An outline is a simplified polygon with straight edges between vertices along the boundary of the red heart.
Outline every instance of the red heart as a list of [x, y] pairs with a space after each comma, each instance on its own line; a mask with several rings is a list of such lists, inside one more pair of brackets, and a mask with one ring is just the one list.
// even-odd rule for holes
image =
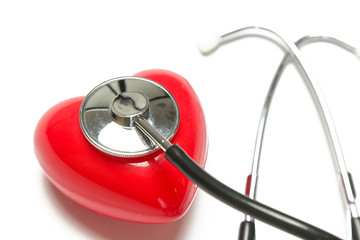
[[[96, 212], [112, 217], [123, 220], [146, 223], [163, 223], [177, 220], [185, 214], [195, 195], [197, 187], [191, 182], [178, 170], [165, 159], [163, 151], [159, 149], [150, 155], [134, 158], [121, 158], [108, 155], [100, 151], [91, 145], [81, 131], [79, 121], [79, 110], [83, 97], [77, 97], [60, 103], [49, 110], [40, 120], [35, 132], [35, 152], [39, 162], [48, 178], [60, 191], [79, 204]], [[180, 146], [201, 166], [205, 165], [207, 150], [207, 140], [204, 115], [199, 101], [195, 93], [187, 81], [182, 77], [174, 73], [163, 70], [149, 70], [136, 74], [136, 76], [150, 79], [160, 84], [171, 92], [178, 104], [180, 115], [180, 124], [177, 132], [171, 142]]]

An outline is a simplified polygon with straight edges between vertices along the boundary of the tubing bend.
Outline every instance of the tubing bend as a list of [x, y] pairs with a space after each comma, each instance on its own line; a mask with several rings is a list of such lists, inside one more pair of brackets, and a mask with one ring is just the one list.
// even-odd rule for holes
[[204, 170], [196, 163], [177, 145], [172, 145], [165, 151], [165, 157], [187, 177], [205, 191], [209, 194], [237, 210], [252, 216], [257, 219], [282, 230], [289, 233], [304, 239], [341, 239], [327, 232], [309, 224], [253, 200], [245, 196], [230, 188], [213, 177]]

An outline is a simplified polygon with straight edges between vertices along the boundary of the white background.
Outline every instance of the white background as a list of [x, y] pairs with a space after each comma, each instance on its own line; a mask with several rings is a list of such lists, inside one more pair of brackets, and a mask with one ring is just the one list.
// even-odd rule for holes
[[[246, 177], [250, 169], [258, 121], [266, 92], [274, 73], [284, 54], [281, 49], [264, 39], [247, 38], [222, 47], [211, 56], [205, 57], [198, 53], [196, 46], [198, 38], [205, 33], [223, 34], [239, 28], [253, 25], [267, 27], [292, 41], [309, 34], [334, 36], [360, 48], [360, 4], [356, 1], [150, 1], [34, 1], [0, 1], [0, 47], [1, 115], [0, 222], [0, 239], [161, 239], [237, 239], [239, 222], [243, 220], [243, 214], [235, 211], [200, 191], [189, 212], [183, 219], [169, 224], [151, 225], [131, 223], [111, 219], [82, 208], [65, 197], [48, 182], [33, 152], [33, 135], [36, 124], [44, 112], [58, 102], [72, 97], [84, 95], [99, 83], [114, 77], [134, 74], [145, 69], [160, 68], [174, 71], [188, 79], [200, 98], [206, 115], [209, 137], [209, 153], [206, 170], [225, 183], [244, 193]], [[347, 217], [332, 158], [316, 109], [304, 83], [294, 67], [290, 64], [282, 77], [270, 112], [264, 145], [260, 176], [258, 200], [318, 226], [343, 238], [347, 237]], [[304, 48], [303, 53], [317, 78], [327, 99], [339, 134], [348, 168], [353, 174], [356, 188], [360, 189], [360, 112], [360, 64], [354, 56], [332, 45], [318, 43]], [[257, 221], [257, 239], [293, 239], [289, 235]]]

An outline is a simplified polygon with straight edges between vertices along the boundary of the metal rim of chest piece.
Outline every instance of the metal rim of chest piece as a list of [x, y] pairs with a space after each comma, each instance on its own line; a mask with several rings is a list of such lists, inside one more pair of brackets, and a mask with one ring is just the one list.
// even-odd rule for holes
[[144, 78], [134, 77], [119, 77], [104, 82], [94, 88], [84, 99], [81, 105], [79, 114], [81, 130], [89, 142], [98, 149], [110, 155], [127, 158], [130, 157], [140, 157], [151, 153], [160, 147], [152, 141], [137, 128], [134, 123], [139, 118], [144, 119], [167, 140], [171, 139], [177, 131], [179, 125], [180, 115], [177, 103], [169, 91], [159, 84], [153, 81]]

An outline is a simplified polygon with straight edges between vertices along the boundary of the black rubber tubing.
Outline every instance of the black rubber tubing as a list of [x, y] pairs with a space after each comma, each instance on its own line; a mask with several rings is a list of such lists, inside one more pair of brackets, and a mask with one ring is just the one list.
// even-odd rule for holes
[[244, 221], [240, 224], [239, 235], [238, 240], [254, 240], [256, 239], [255, 234], [255, 226], [254, 222], [250, 221]]
[[195, 162], [177, 145], [173, 145], [167, 149], [165, 153], [165, 157], [188, 178], [199, 187], [206, 192], [219, 200], [235, 209], [253, 217], [265, 223], [301, 238], [305, 239], [324, 240], [341, 239], [321, 229], [276, 210], [254, 200], [253, 200], [225, 185], [213, 177], [204, 170]]
[[360, 219], [359, 217], [357, 218], [353, 218], [351, 219], [352, 235], [352, 239], [355, 240], [360, 240]]

